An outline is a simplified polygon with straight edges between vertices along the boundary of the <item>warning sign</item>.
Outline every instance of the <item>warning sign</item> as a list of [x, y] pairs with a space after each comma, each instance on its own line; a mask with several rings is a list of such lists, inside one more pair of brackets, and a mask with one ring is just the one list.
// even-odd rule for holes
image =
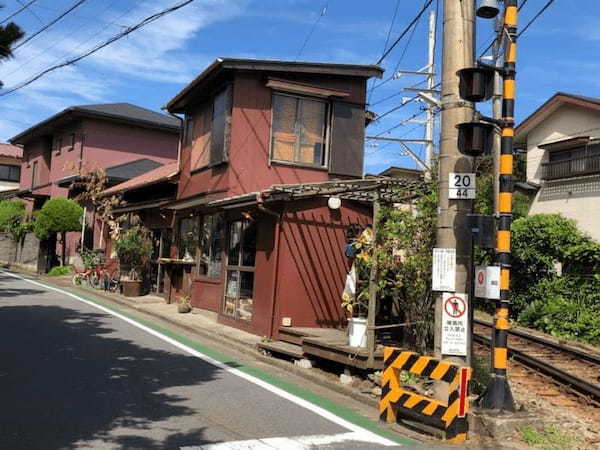
[[467, 338], [469, 330], [468, 297], [466, 294], [450, 293], [444, 292], [443, 296], [442, 321], [442, 355], [467, 356]]
[[477, 266], [475, 269], [475, 284], [474, 295], [479, 298], [494, 299], [500, 299], [500, 267], [494, 266]]

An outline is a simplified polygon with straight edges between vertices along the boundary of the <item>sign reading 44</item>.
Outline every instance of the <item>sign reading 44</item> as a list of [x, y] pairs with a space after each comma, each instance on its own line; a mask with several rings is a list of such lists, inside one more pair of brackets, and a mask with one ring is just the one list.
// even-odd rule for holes
[[449, 173], [449, 199], [476, 199], [476, 177], [475, 173]]

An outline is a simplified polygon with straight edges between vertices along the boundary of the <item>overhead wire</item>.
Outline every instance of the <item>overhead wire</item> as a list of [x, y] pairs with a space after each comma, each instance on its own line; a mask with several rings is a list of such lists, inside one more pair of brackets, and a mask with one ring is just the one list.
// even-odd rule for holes
[[43, 22], [41, 18], [31, 9], [28, 7], [31, 5], [26, 5], [21, 1], [23, 0], [17, 0], [19, 4], [25, 8], [37, 21], [43, 24]]
[[434, 0], [425, 0], [425, 3], [423, 7], [417, 14], [409, 24], [403, 31], [390, 47], [385, 51], [375, 64], [378, 65], [388, 56], [395, 47], [404, 37], [410, 30], [416, 22], [417, 22], [433, 1]]
[[31, 0], [26, 4], [22, 5], [19, 9], [14, 12], [1, 21], [0, 20], [0, 25], [4, 24], [5, 23], [17, 15], [24, 11], [30, 6], [36, 2], [38, 0]]
[[71, 12], [88, 0], [78, 0], [78, 1], [58, 16], [37, 31], [30, 35], [13, 48], [13, 52], [29, 42], [36, 37], [51, 27]]
[[196, 0], [186, 0], [171, 7], [162, 10], [145, 18], [136, 24], [127, 28], [123, 31], [98, 44], [89, 50], [75, 57], [56, 65], [50, 67], [40, 72], [26, 81], [22, 82], [11, 88], [0, 92], [0, 97], [8, 95], [33, 83], [47, 74], [63, 67], [66, 67], [74, 64], [119, 40], [133, 32], [157, 20], [162, 17], [183, 7], [191, 3]]
[[325, 4], [316, 20], [313, 23], [301, 47], [295, 57], [294, 61], [297, 61], [301, 54], [303, 52], [313, 33], [321, 19], [326, 13], [329, 6], [329, 0], [325, 2]]
[[549, 0], [538, 12], [521, 30], [516, 37], [520, 37], [537, 19], [553, 4], [555, 0]]

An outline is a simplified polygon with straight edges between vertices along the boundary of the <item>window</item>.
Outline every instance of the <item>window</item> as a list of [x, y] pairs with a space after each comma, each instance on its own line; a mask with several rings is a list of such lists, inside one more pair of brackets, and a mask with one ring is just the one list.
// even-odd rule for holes
[[205, 215], [202, 224], [201, 248], [198, 272], [200, 275], [204, 275], [211, 278], [221, 278], [221, 272], [222, 255], [224, 244], [224, 231], [226, 226], [223, 214]]
[[198, 247], [198, 238], [199, 234], [198, 225], [198, 216], [191, 216], [180, 219], [179, 228], [179, 258], [188, 261], [196, 261], [196, 254]]
[[61, 152], [63, 143], [62, 142], [62, 138], [55, 138], [54, 144], [56, 153], [58, 156]]
[[251, 321], [253, 312], [254, 271], [256, 251], [256, 222], [244, 220], [231, 222], [229, 226], [227, 256], [227, 275], [222, 314], [241, 320]]
[[228, 160], [230, 133], [232, 98], [232, 88], [229, 86], [215, 96], [213, 104], [212, 114], [211, 137], [210, 165], [216, 165]]
[[571, 148], [571, 149], [556, 151], [549, 151], [548, 158], [548, 163], [542, 164], [543, 170], [543, 179], [550, 180], [600, 172], [600, 144], [587, 145], [589, 146]]
[[5, 181], [9, 181], [16, 182], [20, 181], [20, 166], [17, 166], [0, 164], [0, 180]]
[[37, 184], [37, 173], [38, 161], [33, 161], [32, 171], [31, 180], [31, 188], [34, 188]]
[[325, 166], [326, 123], [328, 115], [327, 102], [280, 94], [273, 94], [271, 158], [277, 161], [308, 165]]

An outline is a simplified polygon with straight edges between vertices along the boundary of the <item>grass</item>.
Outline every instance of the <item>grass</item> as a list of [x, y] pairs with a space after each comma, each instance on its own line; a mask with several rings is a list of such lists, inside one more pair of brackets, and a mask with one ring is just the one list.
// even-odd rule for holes
[[574, 437], [563, 432], [555, 425], [549, 425], [540, 430], [538, 430], [532, 427], [527, 426], [519, 430], [521, 441], [529, 445], [542, 450], [569, 450], [576, 441]]
[[469, 391], [479, 395], [483, 393], [489, 384], [491, 380], [490, 369], [488, 360], [476, 355], [473, 355], [472, 370], [472, 377], [469, 383]]
[[62, 276], [70, 274], [73, 270], [73, 266], [69, 265], [65, 265], [67, 266], [57, 266], [52, 268], [47, 274], [47, 276], [53, 277], [54, 276]]

